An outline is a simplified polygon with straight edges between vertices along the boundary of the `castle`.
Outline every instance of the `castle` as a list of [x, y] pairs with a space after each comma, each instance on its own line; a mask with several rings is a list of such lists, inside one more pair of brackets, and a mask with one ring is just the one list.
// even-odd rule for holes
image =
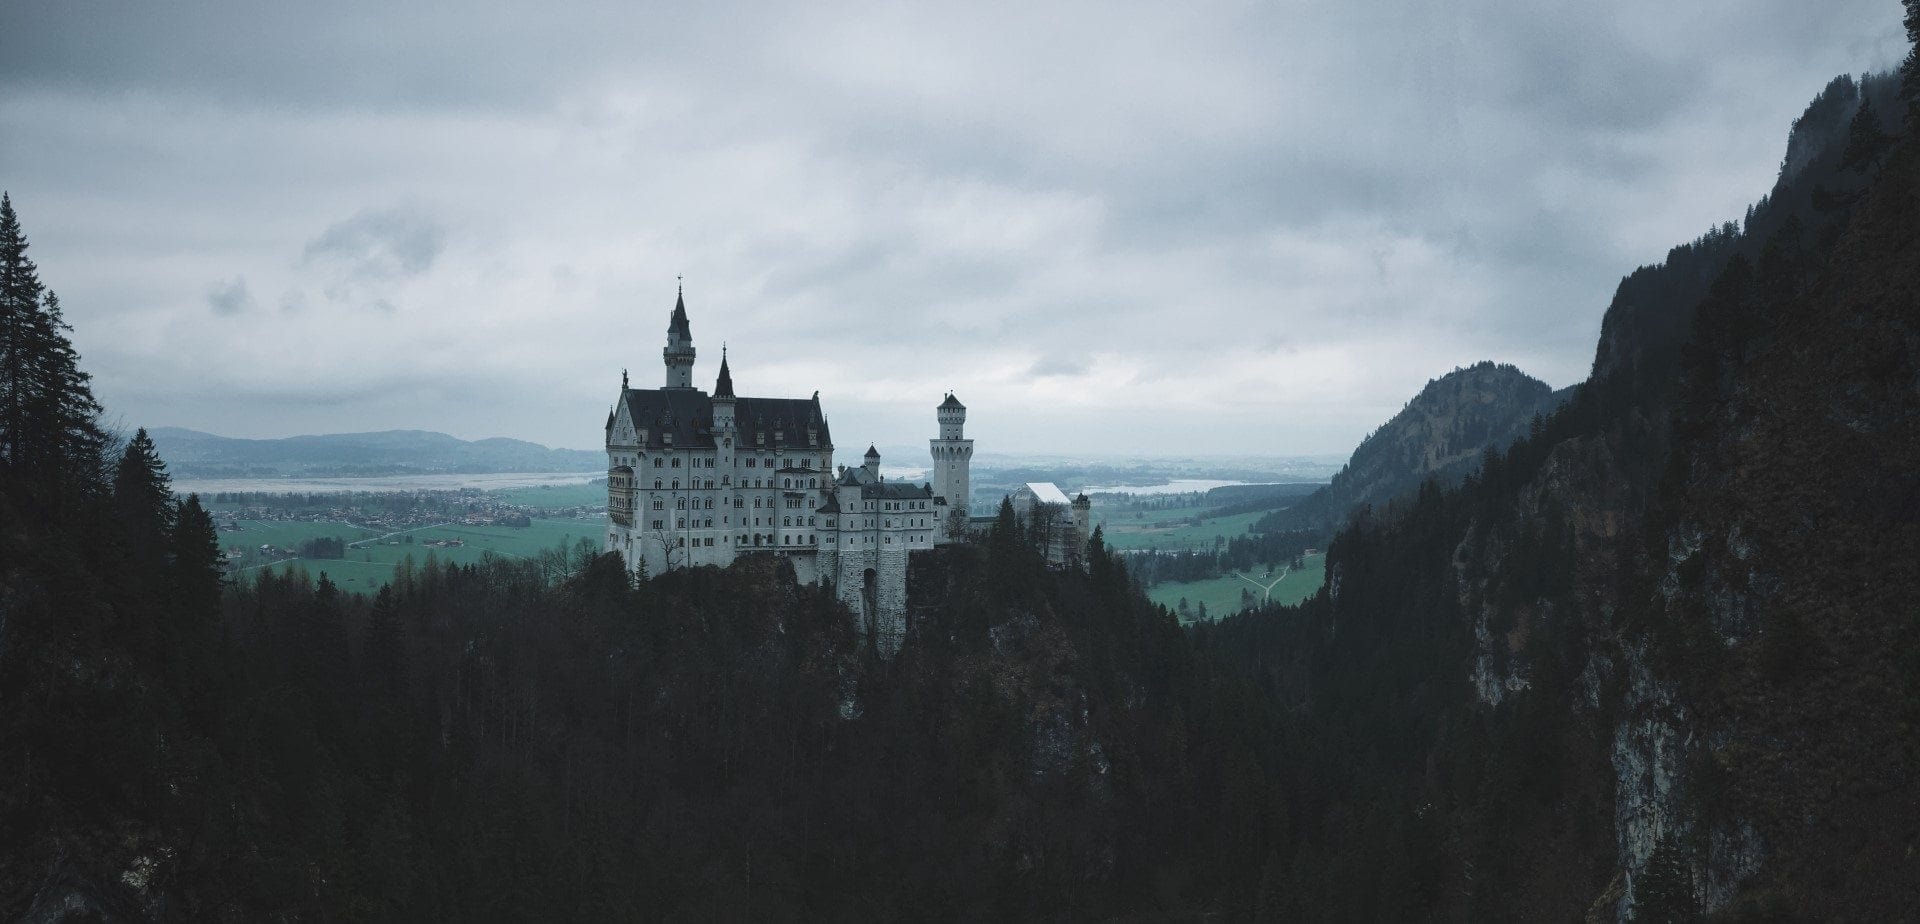
[[965, 535], [972, 440], [964, 439], [965, 407], [950, 393], [936, 411], [940, 435], [930, 441], [934, 480], [920, 485], [885, 480], [880, 472], [880, 454], [870, 446], [859, 466], [834, 466], [833, 443], [817, 390], [811, 398], [761, 398], [736, 396], [725, 351], [711, 396], [693, 386], [694, 348], [682, 291], [672, 311], [664, 351], [665, 385], [658, 389], [631, 388], [623, 371], [620, 395], [607, 417], [608, 503], [606, 551], [620, 553], [630, 572], [653, 574], [696, 565], [724, 566], [743, 553], [787, 557], [802, 582], [831, 584], [884, 652], [897, 651], [905, 632], [908, 555]]

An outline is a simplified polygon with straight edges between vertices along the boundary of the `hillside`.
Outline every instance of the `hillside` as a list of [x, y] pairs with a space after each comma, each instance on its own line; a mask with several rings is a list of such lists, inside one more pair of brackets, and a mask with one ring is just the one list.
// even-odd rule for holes
[[[1796, 125], [1779, 183], [1742, 224], [1723, 227], [1624, 279], [1604, 323], [1593, 377], [1539, 427], [1450, 492], [1433, 489], [1345, 528], [1328, 549], [1328, 587], [1316, 600], [1226, 621], [1205, 638], [1327, 735], [1300, 794], [1315, 805], [1298, 837], [1317, 848], [1297, 870], [1297, 913], [1333, 901], [1356, 916], [1563, 919], [1903, 919], [1920, 903], [1920, 876], [1909, 861], [1920, 808], [1911, 796], [1920, 763], [1912, 738], [1920, 708], [1920, 632], [1910, 602], [1920, 591], [1912, 550], [1920, 537], [1920, 151], [1910, 140], [1877, 157], [1848, 158], [1848, 127], [1864, 88], [1837, 78]], [[1891, 77], [1865, 84], [1880, 112], [1900, 112]], [[1371, 857], [1397, 857], [1418, 875], [1381, 872]]]
[[1266, 531], [1297, 530], [1330, 531], [1344, 522], [1351, 511], [1362, 505], [1381, 505], [1410, 493], [1429, 477], [1449, 486], [1477, 468], [1485, 451], [1503, 449], [1526, 432], [1536, 415], [1550, 411], [1567, 397], [1510, 365], [1481, 362], [1430, 381], [1401, 411], [1365, 439], [1329, 485], [1263, 520], [1258, 527]]
[[448, 472], [467, 474], [502, 472], [580, 472], [601, 470], [606, 462], [599, 452], [550, 448], [533, 443], [501, 437], [468, 442], [442, 433], [418, 430], [300, 436], [275, 439], [236, 439], [182, 428], [162, 427], [148, 431], [174, 474], [185, 477], [243, 477], [381, 475]]

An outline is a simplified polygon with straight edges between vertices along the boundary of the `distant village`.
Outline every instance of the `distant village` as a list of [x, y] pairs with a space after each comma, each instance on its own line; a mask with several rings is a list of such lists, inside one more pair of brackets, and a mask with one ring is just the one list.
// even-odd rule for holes
[[[446, 537], [417, 539], [409, 531], [446, 526], [489, 527], [513, 529], [531, 527], [534, 518], [569, 519], [604, 516], [604, 504], [530, 504], [509, 502], [496, 493], [468, 489], [441, 491], [326, 493], [216, 493], [204, 499], [213, 517], [229, 568], [275, 563], [300, 558], [340, 558], [350, 549], [382, 545], [392, 546], [417, 545], [424, 549], [457, 548], [467, 545], [463, 539]], [[321, 535], [299, 541], [251, 542], [248, 534], [261, 532], [260, 524], [295, 524], [336, 525], [377, 532], [379, 536], [346, 541]], [[271, 531], [284, 537], [285, 529]]]

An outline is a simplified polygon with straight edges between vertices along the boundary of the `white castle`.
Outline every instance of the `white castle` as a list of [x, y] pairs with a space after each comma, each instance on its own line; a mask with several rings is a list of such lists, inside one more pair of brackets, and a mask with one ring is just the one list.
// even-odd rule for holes
[[701, 565], [725, 566], [741, 554], [772, 554], [790, 559], [799, 581], [830, 584], [885, 652], [897, 651], [905, 632], [908, 554], [961, 538], [965, 534], [972, 441], [963, 437], [966, 409], [951, 393], [937, 409], [939, 437], [930, 441], [935, 473], [931, 484], [889, 482], [880, 473], [880, 454], [870, 446], [860, 467], [834, 466], [833, 443], [817, 390], [811, 398], [736, 397], [725, 351], [711, 396], [693, 386], [694, 349], [682, 291], [673, 309], [664, 350], [665, 387], [657, 389], [630, 388], [623, 371], [621, 392], [607, 419], [608, 489], [607, 551], [620, 553], [630, 571], [656, 575], [672, 569]]

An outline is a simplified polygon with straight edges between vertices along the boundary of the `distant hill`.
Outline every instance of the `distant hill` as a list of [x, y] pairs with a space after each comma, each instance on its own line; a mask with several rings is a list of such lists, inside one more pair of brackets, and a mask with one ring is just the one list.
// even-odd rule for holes
[[1450, 485], [1476, 469], [1487, 447], [1503, 449], [1527, 431], [1534, 416], [1557, 407], [1571, 390], [1556, 391], [1513, 366], [1487, 361], [1456, 370], [1430, 382], [1397, 415], [1367, 437], [1329, 485], [1262, 521], [1262, 529], [1307, 529], [1330, 530], [1340, 525], [1351, 510], [1362, 504], [1379, 505], [1417, 489], [1425, 479], [1436, 476]]
[[299, 436], [276, 439], [237, 439], [183, 428], [163, 427], [148, 431], [162, 457], [176, 476], [203, 477], [387, 475], [421, 473], [565, 472], [596, 471], [605, 466], [601, 452], [550, 448], [530, 442], [500, 437], [468, 441], [442, 433], [420, 430], [397, 430], [362, 433]]

